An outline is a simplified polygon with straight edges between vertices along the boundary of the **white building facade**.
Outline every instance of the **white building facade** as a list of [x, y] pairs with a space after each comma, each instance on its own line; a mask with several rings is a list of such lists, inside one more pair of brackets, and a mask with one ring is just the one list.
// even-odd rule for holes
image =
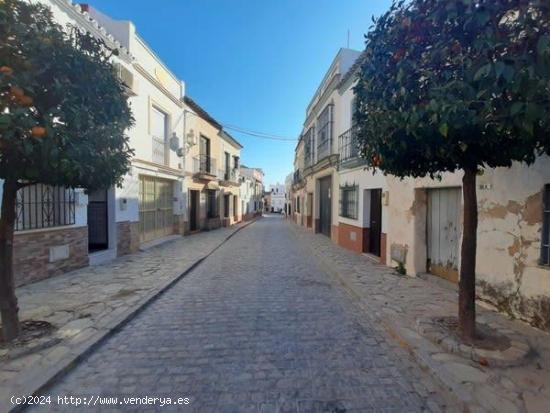
[[[111, 61], [125, 87], [136, 124], [127, 131], [130, 146], [134, 151], [129, 173], [124, 177], [122, 188], [108, 188], [86, 194], [85, 190], [50, 186], [39, 184], [26, 187], [18, 193], [16, 232], [14, 238], [14, 265], [16, 286], [23, 285], [92, 264], [98, 264], [122, 255], [189, 233], [189, 217], [191, 186], [196, 185], [195, 154], [200, 152], [200, 135], [211, 135], [213, 139], [212, 160], [212, 178], [200, 183], [202, 190], [205, 185], [216, 185], [215, 207], [209, 208], [216, 213], [217, 226], [234, 224], [242, 219], [240, 196], [241, 184], [239, 174], [241, 145], [197, 105], [189, 105], [186, 99], [184, 82], [178, 79], [138, 34], [132, 22], [113, 19], [86, 5], [75, 5], [66, 0], [39, 0], [51, 9], [55, 20], [64, 28], [69, 24], [80, 28], [103, 40], [108, 47], [120, 51]], [[197, 215], [207, 213], [205, 208], [208, 203], [206, 192], [201, 192], [199, 201], [203, 207]]]
[[269, 185], [269, 191], [271, 196], [270, 198], [271, 202], [270, 207], [271, 212], [275, 212], [280, 213], [284, 211], [286, 199], [286, 189], [284, 184], [277, 183]]
[[[293, 217], [295, 222], [330, 238], [341, 246], [360, 253], [366, 253], [383, 264], [403, 266], [407, 274], [413, 276], [429, 273], [455, 283], [459, 281], [463, 207], [462, 192], [462, 172], [443, 174], [440, 180], [426, 178], [402, 180], [368, 168], [360, 157], [353, 121], [355, 77], [365, 56], [342, 48], [335, 58], [307, 109], [303, 132], [296, 147], [292, 188]], [[479, 214], [476, 273], [479, 296], [505, 312], [546, 330], [550, 329], [550, 157], [541, 155], [532, 166], [516, 163], [510, 168], [483, 169], [478, 176], [477, 198]]]

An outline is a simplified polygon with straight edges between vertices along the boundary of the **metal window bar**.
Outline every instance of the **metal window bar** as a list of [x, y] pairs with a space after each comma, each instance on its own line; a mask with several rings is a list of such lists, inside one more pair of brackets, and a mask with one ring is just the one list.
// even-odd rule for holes
[[216, 169], [216, 164], [215, 159], [208, 155], [201, 154], [194, 158], [193, 169], [193, 173], [203, 173], [208, 174], [215, 175], [219, 173]]
[[332, 139], [332, 105], [328, 105], [321, 113], [317, 119], [318, 126], [317, 137], [317, 161], [318, 161], [330, 155], [332, 151], [331, 149]]
[[357, 131], [355, 127], [352, 127], [346, 131], [339, 136], [339, 146], [340, 162], [344, 163], [349, 160], [359, 157], [359, 146], [357, 136]]
[[357, 193], [357, 186], [344, 186], [340, 188], [340, 216], [347, 218], [353, 219], [357, 219], [357, 200], [358, 202]]
[[166, 139], [161, 137], [152, 136], [152, 162], [162, 165], [167, 165]]
[[314, 145], [313, 140], [314, 128], [310, 127], [306, 133], [303, 138], [304, 140], [304, 163], [306, 167], [312, 165], [313, 163], [313, 156], [314, 158], [313, 147]]
[[57, 187], [41, 184], [34, 184], [18, 189], [16, 201], [16, 210], [15, 231], [48, 228], [60, 226], [71, 225], [75, 224], [75, 189], [58, 186]]

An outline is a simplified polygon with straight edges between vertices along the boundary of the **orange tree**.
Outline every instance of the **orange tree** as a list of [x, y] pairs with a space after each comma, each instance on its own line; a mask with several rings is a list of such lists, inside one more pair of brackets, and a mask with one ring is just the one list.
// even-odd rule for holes
[[132, 125], [133, 120], [123, 86], [114, 73], [110, 59], [117, 51], [109, 50], [102, 41], [73, 27], [63, 28], [55, 23], [50, 10], [39, 4], [18, 0], [3, 0], [0, 4], [0, 179], [4, 180], [0, 217], [0, 307], [4, 340], [10, 341], [19, 334], [18, 308], [14, 288], [13, 263], [13, 239], [16, 210], [16, 193], [21, 187], [37, 183], [94, 189], [119, 184], [128, 167], [131, 155], [125, 130]]
[[355, 112], [362, 156], [385, 173], [401, 177], [436, 177], [443, 172], [463, 171], [463, 233], [461, 253], [459, 291], [459, 326], [464, 339], [473, 339], [475, 332], [475, 272], [477, 225], [476, 175], [482, 167], [509, 167], [513, 161], [532, 163], [538, 155], [550, 152], [550, 2], [542, 0], [411, 0], [394, 2], [389, 11], [375, 21], [366, 37], [364, 58], [355, 90], [357, 96]]

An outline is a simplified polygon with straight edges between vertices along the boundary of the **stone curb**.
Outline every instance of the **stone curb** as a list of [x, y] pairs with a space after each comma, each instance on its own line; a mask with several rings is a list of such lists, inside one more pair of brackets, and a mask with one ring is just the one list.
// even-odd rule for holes
[[526, 362], [526, 358], [531, 349], [528, 343], [517, 333], [494, 326], [493, 328], [501, 334], [510, 339], [510, 347], [504, 350], [489, 350], [481, 349], [461, 343], [438, 326], [433, 317], [424, 317], [416, 319], [416, 328], [419, 333], [427, 338], [434, 343], [438, 344], [450, 353], [455, 353], [460, 355], [475, 362], [485, 362], [489, 366], [505, 367], [518, 366]]
[[[18, 389], [16, 396], [25, 396], [38, 395], [46, 390], [58, 380], [69, 372], [110, 337], [120, 330], [159, 297], [167, 291], [197, 267], [231, 238], [240, 231], [259, 220], [261, 215], [243, 224], [221, 240], [221, 242], [210, 251], [190, 265], [181, 273], [176, 276], [145, 296], [131, 308], [118, 314], [109, 320], [93, 328], [93, 332], [87, 337], [81, 338], [74, 348], [68, 349], [57, 357], [48, 359], [49, 367], [43, 369], [35, 368], [24, 377], [17, 379], [14, 388]], [[0, 405], [0, 411], [14, 413], [23, 411], [27, 406], [23, 405], [14, 406], [10, 400], [1, 400]]]

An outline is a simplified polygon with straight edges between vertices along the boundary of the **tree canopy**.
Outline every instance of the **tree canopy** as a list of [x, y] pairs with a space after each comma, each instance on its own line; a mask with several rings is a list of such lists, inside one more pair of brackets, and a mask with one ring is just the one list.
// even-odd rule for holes
[[533, 162], [538, 154], [550, 153], [550, 2], [542, 0], [414, 0], [394, 2], [390, 10], [378, 19], [366, 36], [366, 46], [355, 92], [357, 96], [355, 113], [362, 154], [372, 165], [398, 177], [436, 176], [441, 172], [462, 169], [476, 170], [480, 167], [510, 166], [513, 161]]
[[103, 41], [74, 27], [62, 27], [54, 22], [51, 11], [41, 4], [14, 0], [4, 0], [0, 5], [0, 102], [0, 178], [29, 182], [38, 182], [56, 185], [79, 186], [91, 189], [118, 184], [128, 169], [131, 154], [125, 131], [134, 123], [123, 85], [113, 71], [112, 57], [117, 51], [108, 49]]

